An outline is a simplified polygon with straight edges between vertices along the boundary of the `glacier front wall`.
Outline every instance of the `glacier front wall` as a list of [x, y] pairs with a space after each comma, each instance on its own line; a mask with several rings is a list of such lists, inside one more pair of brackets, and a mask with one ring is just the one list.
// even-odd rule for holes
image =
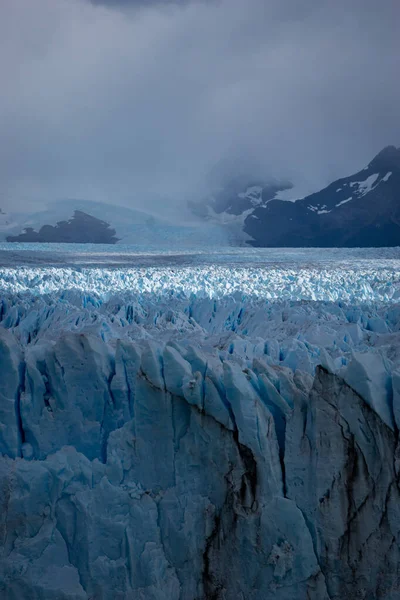
[[325, 364], [310, 373], [273, 363], [267, 355], [255, 357], [246, 365], [222, 358], [218, 350], [168, 341], [119, 339], [112, 343], [90, 332], [64, 332], [56, 340], [32, 344], [11, 328], [0, 328], [0, 597], [6, 600], [194, 600], [199, 599], [256, 600], [399, 599], [399, 541], [400, 525], [398, 420], [400, 401], [400, 377], [395, 373], [382, 378], [383, 400], [374, 407], [375, 392], [368, 400]]

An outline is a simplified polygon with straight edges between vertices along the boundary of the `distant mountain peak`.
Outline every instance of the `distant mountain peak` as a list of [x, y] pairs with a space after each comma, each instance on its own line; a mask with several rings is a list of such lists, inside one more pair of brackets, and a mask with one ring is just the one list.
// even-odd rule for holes
[[204, 218], [217, 221], [234, 231], [237, 242], [266, 247], [343, 247], [400, 246], [400, 149], [392, 145], [383, 148], [363, 170], [333, 182], [323, 189], [293, 202], [284, 201], [280, 191], [288, 188], [291, 184], [272, 184], [259, 186], [251, 182], [239, 189], [231, 182], [201, 206], [201, 213]]
[[397, 148], [393, 145], [389, 145], [382, 149], [374, 158], [369, 164], [369, 167], [373, 167], [378, 169], [388, 167], [395, 167], [400, 169], [400, 148]]

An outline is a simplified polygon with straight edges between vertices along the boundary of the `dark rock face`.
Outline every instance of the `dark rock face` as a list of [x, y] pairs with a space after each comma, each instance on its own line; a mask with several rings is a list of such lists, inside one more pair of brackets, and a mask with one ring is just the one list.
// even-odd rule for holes
[[38, 233], [31, 228], [26, 228], [24, 232], [17, 236], [11, 236], [7, 237], [7, 242], [35, 242], [76, 243], [114, 244], [118, 241], [115, 230], [111, 228], [109, 224], [82, 211], [76, 210], [73, 217], [68, 221], [60, 221], [55, 226], [47, 225], [42, 226]]
[[246, 219], [244, 229], [253, 239], [250, 245], [261, 247], [367, 247], [396, 246], [400, 245], [400, 149], [391, 146], [384, 149], [371, 161], [367, 168], [352, 176], [335, 181], [326, 188], [295, 203], [273, 200], [266, 205], [257, 207]]

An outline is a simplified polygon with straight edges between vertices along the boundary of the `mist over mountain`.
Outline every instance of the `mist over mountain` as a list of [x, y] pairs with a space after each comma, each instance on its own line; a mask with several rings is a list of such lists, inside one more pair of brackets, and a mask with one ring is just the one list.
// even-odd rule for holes
[[[217, 223], [209, 223], [194, 215], [181, 224], [173, 211], [169, 219], [141, 210], [99, 202], [69, 199], [56, 202], [51, 202], [42, 210], [31, 212], [0, 212], [0, 241], [29, 242], [85, 243], [135, 245], [169, 248], [224, 246], [237, 244], [236, 238], [228, 230]], [[74, 214], [78, 214], [78, 218], [74, 218]], [[114, 230], [114, 234], [109, 233]]]
[[[191, 204], [192, 211], [211, 223], [218, 223], [236, 235], [236, 239], [251, 246], [272, 247], [361, 247], [400, 246], [400, 148], [388, 145], [365, 167], [353, 175], [336, 180], [325, 188], [301, 199], [295, 199], [296, 190], [287, 182], [264, 183], [260, 180], [235, 178], [226, 187], [218, 188], [207, 200]], [[288, 194], [292, 196], [293, 202], [287, 201]]]
[[321, 190], [301, 199], [295, 199], [296, 190], [289, 181], [280, 181], [265, 177], [251, 178], [245, 170], [239, 171], [223, 186], [225, 175], [218, 167], [214, 171], [214, 190], [209, 196], [196, 202], [189, 201], [187, 207], [188, 219], [180, 221], [173, 209], [167, 218], [142, 210], [83, 200], [72, 200], [50, 203], [45, 210], [25, 213], [0, 212], [0, 239], [15, 242], [54, 242], [148, 244], [155, 246], [211, 246], [306, 247], [376, 247], [400, 245], [400, 149], [388, 145], [367, 166], [353, 175], [336, 180]]

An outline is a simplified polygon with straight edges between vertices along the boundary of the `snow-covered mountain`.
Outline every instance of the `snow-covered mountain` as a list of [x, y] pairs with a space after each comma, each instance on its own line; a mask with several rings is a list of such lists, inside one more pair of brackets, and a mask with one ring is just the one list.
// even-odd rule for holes
[[351, 176], [337, 180], [324, 189], [294, 202], [288, 202], [280, 199], [279, 191], [290, 186], [249, 186], [240, 191], [229, 186], [203, 205], [203, 216], [210, 220], [231, 226], [233, 222], [248, 245], [266, 247], [341, 247], [394, 246], [400, 245], [400, 149], [390, 146], [385, 148], [361, 171]]

